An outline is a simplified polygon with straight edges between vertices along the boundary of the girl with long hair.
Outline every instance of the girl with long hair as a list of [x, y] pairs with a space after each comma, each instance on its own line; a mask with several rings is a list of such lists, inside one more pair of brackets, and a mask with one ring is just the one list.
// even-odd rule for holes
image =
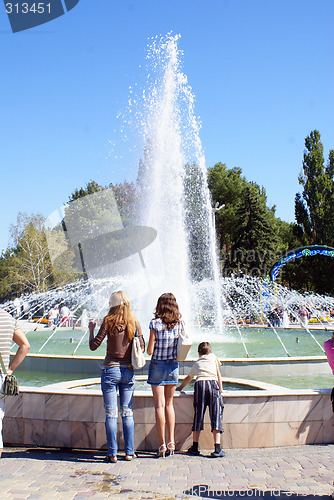
[[135, 335], [138, 335], [143, 353], [145, 349], [145, 344], [142, 334], [140, 325], [131, 308], [130, 300], [122, 290], [112, 293], [109, 303], [110, 307], [108, 314], [104, 318], [98, 333], [94, 338], [94, 331], [96, 323], [90, 321], [89, 326], [90, 335], [89, 344], [91, 351], [96, 350], [107, 335], [107, 352], [103, 363], [101, 377], [101, 386], [103, 395], [105, 411], [105, 423], [108, 448], [107, 462], [117, 463], [117, 418], [118, 414], [117, 401], [117, 390], [119, 390], [120, 402], [120, 410], [122, 421], [124, 441], [125, 460], [131, 460], [134, 456], [134, 425], [132, 405], [135, 379], [131, 359], [132, 341]]
[[[151, 321], [149, 326], [150, 330], [150, 335], [147, 349], [147, 353], [152, 356], [149, 367], [148, 378], [148, 382], [152, 388], [155, 410], [156, 421], [159, 443], [158, 456], [165, 457], [166, 452], [173, 456], [175, 448], [174, 428], [175, 430], [175, 413], [173, 403], [173, 399], [178, 379], [177, 347], [179, 335], [183, 334], [184, 328], [179, 309], [175, 297], [172, 293], [164, 293], [159, 297], [154, 314], [155, 317]], [[169, 441], [166, 446], [165, 433], [165, 427], [167, 427]]]

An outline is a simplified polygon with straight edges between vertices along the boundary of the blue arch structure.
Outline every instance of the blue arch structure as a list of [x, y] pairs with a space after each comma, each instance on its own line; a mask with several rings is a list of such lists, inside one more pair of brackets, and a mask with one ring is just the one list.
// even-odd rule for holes
[[290, 251], [273, 265], [270, 270], [269, 274], [271, 281], [275, 281], [275, 280], [280, 269], [287, 263], [295, 258], [313, 256], [317, 254], [328, 256], [334, 258], [334, 248], [322, 245], [314, 245], [310, 246], [302, 247]]

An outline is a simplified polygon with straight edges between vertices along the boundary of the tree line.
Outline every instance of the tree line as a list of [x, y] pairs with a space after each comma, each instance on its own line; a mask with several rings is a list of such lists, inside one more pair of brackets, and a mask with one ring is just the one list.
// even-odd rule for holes
[[[275, 207], [268, 208], [266, 193], [264, 188], [246, 180], [239, 168], [227, 169], [226, 165], [219, 163], [209, 169], [208, 178], [213, 201], [226, 205], [216, 216], [216, 226], [219, 244], [222, 271], [224, 275], [239, 274], [250, 274], [266, 277], [273, 263], [288, 251], [300, 247], [317, 244], [334, 247], [334, 150], [330, 150], [326, 164], [319, 130], [313, 130], [305, 140], [305, 149], [303, 155], [302, 170], [298, 178], [302, 191], [295, 196], [295, 222], [289, 223], [281, 220], [275, 216]], [[334, 294], [334, 262], [330, 257], [314, 256], [296, 260], [283, 267], [278, 278], [281, 283], [296, 290], [309, 290], [321, 294], [325, 293]]]
[[[213, 203], [225, 204], [224, 208], [216, 213], [215, 220], [220, 269], [223, 276], [249, 274], [265, 278], [274, 262], [291, 249], [309, 245], [320, 244], [334, 247], [334, 150], [330, 150], [326, 164], [320, 133], [314, 129], [306, 139], [301, 173], [298, 178], [302, 191], [295, 196], [295, 222], [289, 224], [275, 216], [275, 206], [268, 208], [265, 188], [243, 177], [241, 168], [228, 169], [225, 164], [219, 163], [208, 169], [208, 185]], [[62, 268], [52, 266], [49, 251], [50, 242], [45, 235], [45, 218], [40, 214], [19, 213], [15, 224], [10, 227], [10, 243], [0, 258], [0, 300], [6, 300], [25, 293], [46, 291], [82, 277], [82, 273], [74, 269], [71, 260], [76, 257], [69, 252], [62, 260]], [[334, 294], [334, 261], [328, 257], [314, 256], [296, 260], [284, 266], [277, 279], [289, 288]], [[69, 195], [68, 203], [109, 187], [113, 190], [122, 222], [125, 226], [134, 220], [138, 208], [139, 198], [145, 194], [139, 180], [137, 184], [126, 182], [103, 187], [92, 180]], [[205, 277], [205, 265], [201, 253], [199, 233], [204, 229], [198, 224], [189, 236], [192, 278], [196, 280]], [[186, 193], [192, 192], [192, 204], [197, 198], [196, 184], [199, 180], [196, 166], [187, 165], [185, 179], [187, 186]], [[188, 212], [196, 218], [196, 210]]]

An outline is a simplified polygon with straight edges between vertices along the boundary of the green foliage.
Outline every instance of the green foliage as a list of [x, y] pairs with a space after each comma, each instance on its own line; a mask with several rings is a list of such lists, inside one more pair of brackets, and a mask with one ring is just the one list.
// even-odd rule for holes
[[7, 300], [14, 296], [18, 288], [13, 285], [10, 277], [9, 270], [12, 265], [13, 260], [14, 256], [13, 252], [9, 249], [5, 250], [7, 251], [3, 251], [0, 257], [0, 296], [2, 300]]
[[299, 182], [303, 188], [302, 194], [297, 193], [295, 200], [295, 211], [296, 221], [302, 232], [302, 234], [308, 244], [325, 244], [332, 246], [334, 242], [333, 213], [334, 205], [334, 197], [333, 160], [334, 152], [330, 151], [327, 167], [324, 163], [323, 146], [320, 139], [320, 134], [317, 130], [313, 130], [305, 140], [305, 148], [303, 159], [303, 168], [302, 172], [299, 176]]
[[216, 214], [216, 227], [218, 243], [223, 255], [229, 255], [233, 243], [232, 234], [236, 224], [236, 210], [243, 191], [247, 183], [246, 178], [241, 176], [242, 172], [241, 169], [236, 167], [231, 169], [227, 169], [226, 165], [222, 163], [217, 163], [213, 168], [209, 168], [208, 173], [208, 184], [211, 192], [213, 203], [219, 202], [220, 205], [225, 204], [224, 208]]
[[270, 211], [266, 205], [266, 196], [264, 190], [259, 188], [256, 184], [248, 184], [242, 192], [235, 215], [235, 228], [232, 234], [233, 241], [232, 250], [232, 258], [230, 266], [237, 269], [242, 272], [255, 275], [265, 275], [275, 254], [278, 240], [278, 236], [271, 223], [272, 219]]
[[73, 201], [93, 193], [100, 191], [104, 189], [102, 186], [91, 180], [87, 183], [85, 188], [80, 188], [75, 190], [69, 197], [69, 201]]
[[280, 231], [283, 235], [283, 223], [275, 217], [275, 207], [269, 209], [266, 204], [267, 200], [265, 190], [254, 182], [250, 182], [243, 176], [240, 168], [227, 169], [226, 164], [218, 163], [208, 171], [208, 181], [213, 203], [225, 204], [224, 208], [216, 214], [216, 227], [218, 243], [223, 267], [222, 271], [225, 276], [234, 273], [250, 273], [265, 276], [268, 272], [278, 253], [285, 250], [287, 246], [279, 235]]
[[124, 181], [123, 183], [111, 184], [110, 183], [109, 188], [112, 188], [117, 204], [118, 209], [120, 213], [122, 221], [125, 226], [129, 224], [133, 219], [136, 213], [137, 201], [137, 194], [135, 184], [131, 182]]
[[[126, 182], [102, 187], [94, 181], [90, 181], [85, 188], [76, 189], [70, 197], [70, 202], [64, 208], [65, 215], [61, 223], [64, 229], [62, 237], [64, 249], [63, 253], [69, 254], [74, 252], [73, 267], [72, 272], [81, 272], [85, 275], [87, 271], [110, 263], [110, 259], [118, 260], [119, 256], [124, 254], [124, 243], [122, 239], [117, 237], [118, 231], [122, 231], [125, 225], [129, 224], [134, 212], [136, 197], [134, 184]], [[116, 236], [111, 238], [111, 232]], [[108, 262], [105, 261], [108, 254]], [[59, 262], [58, 258], [57, 267]]]
[[[69, 202], [76, 201], [89, 195], [110, 189], [112, 189], [114, 197], [116, 201], [115, 209], [118, 211], [121, 216], [122, 222], [126, 225], [133, 217], [135, 213], [137, 199], [136, 188], [133, 182], [126, 182], [114, 184], [110, 183], [109, 186], [102, 186], [92, 180], [87, 183], [85, 187], [76, 189], [69, 197]], [[98, 198], [94, 196], [93, 200], [97, 200]], [[91, 205], [93, 205], [92, 201]]]
[[10, 232], [13, 251], [8, 263], [8, 277], [12, 283], [20, 293], [29, 292], [39, 292], [46, 291], [51, 281], [51, 264], [44, 229], [45, 218], [40, 214], [34, 214], [30, 216], [24, 213], [19, 212], [16, 224], [10, 226]]
[[[334, 245], [334, 150], [330, 150], [326, 166], [319, 132], [315, 129], [305, 140], [302, 171], [298, 178], [303, 190], [295, 196], [295, 223], [290, 224], [275, 217], [275, 207], [268, 207], [265, 189], [246, 179], [239, 168], [228, 169], [224, 163], [218, 163], [208, 170], [208, 183], [213, 205], [217, 202], [226, 206], [215, 214], [217, 239], [223, 275], [242, 272], [266, 276], [272, 264], [289, 250], [312, 244]], [[126, 182], [102, 186], [92, 180], [71, 194], [65, 208], [65, 219], [49, 233], [45, 231], [43, 215], [18, 213], [17, 223], [11, 227], [11, 245], [0, 257], [0, 296], [3, 300], [30, 291], [43, 291], [55, 286], [77, 279], [81, 255], [70, 245], [64, 229], [74, 228], [74, 239], [79, 240], [84, 233], [87, 239], [97, 237], [96, 229], [110, 231], [131, 224], [136, 216], [139, 198], [147, 198], [149, 193], [144, 183], [144, 174], [152, 162], [150, 145], [145, 150], [145, 159], [140, 163], [137, 184]], [[187, 225], [191, 228], [189, 232], [189, 243], [191, 252], [191, 275], [195, 281], [211, 276], [208, 235], [206, 224], [201, 212], [203, 175], [196, 164], [185, 166], [185, 205]], [[291, 262], [282, 269], [278, 279], [285, 285], [295, 289], [312, 290], [321, 293], [334, 293], [334, 261], [318, 256]]]
[[[0, 257], [0, 294], [1, 300], [11, 299], [24, 293], [44, 291], [76, 280], [83, 276], [79, 252], [71, 247], [64, 231], [64, 220], [50, 230], [45, 228], [45, 218], [39, 214], [30, 215], [18, 213], [17, 222], [11, 226], [11, 239], [9, 247]], [[107, 230], [125, 225], [130, 221], [135, 210], [136, 194], [134, 184], [126, 182], [109, 186], [112, 190], [113, 195], [108, 197], [108, 202], [113, 199], [113, 210], [108, 210], [109, 206], [104, 206], [105, 196], [101, 195], [100, 203], [97, 196], [87, 197], [103, 191], [109, 191], [104, 187], [91, 180], [85, 187], [76, 189], [69, 197], [69, 203], [65, 207], [65, 218], [69, 227], [74, 228], [74, 238], [77, 234], [94, 237], [94, 226], [99, 227], [105, 225]], [[79, 200], [86, 200], [85, 205], [80, 204]]]
[[[305, 147], [302, 171], [298, 178], [300, 184], [303, 188], [302, 194], [297, 193], [295, 199], [295, 216], [297, 224], [295, 230], [300, 240], [302, 245], [324, 244], [330, 246], [334, 246], [334, 150], [330, 151], [327, 165], [325, 165], [323, 149], [320, 134], [316, 129], [305, 139]], [[301, 272], [302, 265], [295, 263], [289, 265], [291, 271], [304, 277], [303, 283], [299, 283], [302, 288], [309, 288], [319, 293], [334, 293], [334, 265], [331, 260], [318, 257], [314, 257], [311, 264], [307, 263], [307, 272]]]
[[[275, 207], [267, 207], [265, 190], [254, 183], [247, 181], [239, 168], [227, 169], [225, 164], [219, 163], [209, 169], [208, 178], [213, 203], [225, 204], [225, 208], [216, 214], [216, 223], [217, 237], [221, 255], [223, 275], [239, 272], [256, 273], [263, 276], [267, 274], [272, 264], [289, 250], [312, 244], [334, 245], [334, 150], [330, 151], [326, 167], [324, 163], [323, 147], [319, 132], [315, 130], [306, 138], [302, 172], [299, 177], [299, 181], [303, 188], [302, 194], [297, 193], [295, 200], [295, 213], [296, 223], [287, 223], [275, 217]], [[307, 258], [289, 263], [281, 271], [278, 278], [283, 284], [295, 289], [315, 291], [321, 293], [334, 293], [334, 264], [331, 259], [320, 257], [313, 257], [311, 262]]]

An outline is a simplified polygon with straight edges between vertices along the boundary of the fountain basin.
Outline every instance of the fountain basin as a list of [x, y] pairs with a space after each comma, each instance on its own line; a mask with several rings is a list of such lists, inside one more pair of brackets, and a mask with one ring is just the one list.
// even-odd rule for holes
[[[326, 388], [333, 387], [333, 376], [325, 356], [304, 356], [299, 357], [257, 358], [221, 358], [221, 373], [223, 377], [244, 378], [265, 382], [269, 382], [293, 389]], [[95, 377], [99, 375], [105, 357], [46, 355], [29, 354], [17, 370], [16, 374], [20, 384], [31, 386], [42, 386], [57, 382]], [[193, 358], [180, 363], [179, 375], [187, 375], [192, 365], [197, 359]], [[136, 371], [136, 376], [147, 375], [149, 359], [146, 364], [141, 370]]]
[[[223, 334], [218, 333], [214, 328], [202, 327], [190, 327], [189, 331], [193, 340], [193, 345], [189, 354], [192, 358], [197, 357], [197, 345], [203, 341], [209, 341], [215, 354], [220, 358], [238, 358], [247, 357], [242, 341], [243, 341], [251, 358], [262, 358], [285, 357], [286, 353], [273, 329], [258, 325], [252, 325], [244, 328], [227, 327]], [[53, 354], [57, 355], [95, 357], [96, 353], [89, 350], [88, 341], [88, 331], [84, 329], [77, 329], [59, 328], [55, 331], [48, 328], [39, 330], [25, 330], [26, 334], [31, 346], [30, 353], [39, 354]], [[286, 329], [277, 326], [276, 330], [291, 357], [312, 356], [319, 356], [324, 354], [322, 347], [325, 340], [331, 337], [331, 332], [318, 328], [308, 332], [297, 327]], [[104, 354], [103, 346], [101, 346], [99, 353]], [[310, 336], [311, 332], [314, 338]]]
[[[224, 394], [233, 390], [241, 391], [242, 390], [281, 390], [281, 387], [275, 385], [252, 380], [248, 380], [236, 378], [230, 378], [222, 377], [224, 390]], [[86, 391], [90, 394], [92, 390], [96, 390], [100, 391], [100, 378], [91, 378], [89, 379], [81, 379], [51, 384], [43, 387], [43, 389], [61, 389], [59, 390], [65, 389]], [[135, 393], [149, 391], [151, 394], [151, 389], [149, 385], [147, 385], [147, 376], [140, 376], [136, 375], [135, 388]], [[191, 383], [187, 385], [187, 391], [181, 391], [187, 394], [193, 394], [193, 384]], [[180, 376], [178, 380], [183, 380], [186, 376]]]
[[[245, 375], [240, 379], [240, 373], [253, 373], [278, 371], [286, 377], [288, 369], [294, 375], [300, 371], [314, 373], [330, 370], [324, 355], [313, 358], [225, 359], [221, 368], [223, 379], [231, 381], [231, 376], [226, 376], [227, 372], [239, 374], [239, 379], [234, 375], [232, 380], [255, 388], [250, 390], [224, 391], [224, 424], [223, 445], [225, 449], [237, 448], [285, 446], [334, 443], [334, 416], [332, 412], [330, 397], [331, 389], [291, 389], [254, 380]], [[100, 389], [88, 389], [81, 386], [99, 382], [99, 378], [74, 380], [41, 387], [21, 387], [20, 396], [5, 398], [4, 443], [10, 445], [81, 448], [86, 449], [106, 449], [103, 400]], [[158, 447], [153, 399], [150, 390], [136, 391], [134, 395], [135, 445], [138, 450], [155, 451]], [[97, 376], [104, 357], [86, 358], [31, 355], [25, 359], [31, 370], [37, 364], [45, 369], [63, 368], [64, 372], [77, 363], [77, 377], [83, 368], [87, 377], [89, 369]], [[192, 442], [193, 397], [191, 391], [175, 395], [176, 424], [176, 446], [178, 450], [187, 448]], [[212, 435], [210, 429], [209, 415], [207, 413], [200, 439], [200, 449], [212, 449]], [[180, 364], [180, 373], [185, 376], [195, 360], [188, 360]], [[145, 378], [148, 362], [143, 369], [136, 372], [136, 378]], [[123, 445], [120, 419], [118, 421], [120, 450]]]
[[[333, 383], [333, 377], [325, 356], [275, 357], [220, 357], [222, 362], [221, 373], [225, 379], [237, 378], [257, 390], [224, 391], [225, 403], [223, 445], [225, 449], [232, 448], [263, 447], [329, 443], [334, 443], [334, 418], [331, 409], [330, 394]], [[88, 385], [90, 376], [97, 382], [104, 356], [78, 356], [56, 354], [29, 354], [16, 372], [20, 382], [20, 371], [29, 372], [33, 378], [35, 371], [69, 377], [73, 380], [49, 385], [52, 380], [43, 383], [44, 387], [26, 387], [21, 385], [20, 396], [6, 398], [6, 413], [4, 425], [4, 442], [11, 445], [64, 447], [90, 449], [106, 449], [103, 400], [100, 389], [88, 390], [77, 386]], [[134, 397], [135, 443], [137, 450], [155, 451], [158, 446], [153, 399], [150, 391], [136, 391]], [[176, 423], [176, 445], [178, 450], [187, 448], [192, 442], [193, 397], [190, 392], [175, 395]], [[199, 440], [201, 449], [212, 448], [212, 438], [208, 414]], [[286, 388], [286, 381], [295, 381], [301, 376], [305, 377], [308, 385], [304, 388]], [[180, 375], [185, 377], [196, 358], [180, 363]], [[328, 380], [322, 388], [314, 389], [313, 379], [320, 376]], [[283, 386], [264, 384], [274, 377], [281, 377]], [[147, 374], [148, 366], [147, 362], [145, 368], [136, 371], [137, 379]], [[120, 450], [123, 446], [121, 427], [119, 420], [119, 431]], [[217, 344], [211, 341], [214, 352]], [[261, 340], [261, 336], [256, 333], [256, 340]], [[28, 380], [23, 384], [31, 385]]]
[[[224, 422], [223, 445], [224, 449], [237, 448], [285, 446], [307, 444], [334, 443], [334, 418], [331, 408], [330, 389], [318, 390], [292, 390], [275, 388], [275, 390], [259, 390], [229, 391], [224, 393]], [[105, 418], [102, 396], [99, 390], [85, 390], [78, 388], [67, 389], [61, 388], [41, 388], [23, 387], [19, 396], [7, 397], [5, 402], [6, 414], [4, 422], [3, 435], [5, 445], [56, 447], [64, 447], [86, 449], [106, 449]], [[155, 424], [155, 415], [152, 395], [147, 391], [136, 391], [133, 402], [135, 426], [135, 446], [137, 450], [155, 451], [158, 447], [158, 439]], [[191, 394], [183, 393], [175, 396], [176, 428], [176, 446], [178, 450], [187, 448], [192, 442], [193, 399]], [[209, 449], [213, 447], [209, 421], [207, 413], [199, 444], [201, 449]], [[120, 450], [123, 446], [122, 433], [119, 432]], [[121, 420], [118, 425], [121, 432]]]

